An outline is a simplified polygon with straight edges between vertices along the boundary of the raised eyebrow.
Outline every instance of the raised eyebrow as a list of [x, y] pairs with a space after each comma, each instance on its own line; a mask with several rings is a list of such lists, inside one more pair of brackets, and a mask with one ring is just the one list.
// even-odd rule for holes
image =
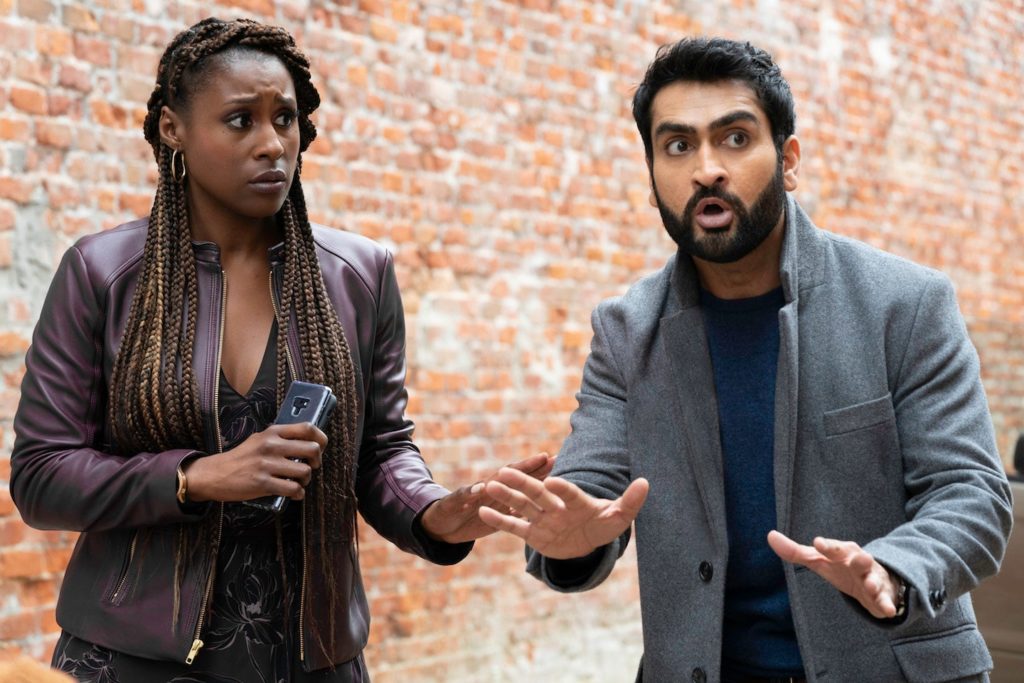
[[742, 110], [729, 113], [711, 122], [709, 128], [712, 130], [719, 130], [730, 126], [742, 121], [752, 123], [758, 125], [760, 120], [751, 112]]
[[659, 124], [654, 131], [654, 137], [656, 138], [665, 134], [696, 135], [696, 128], [690, 125], [676, 122], [667, 121]]

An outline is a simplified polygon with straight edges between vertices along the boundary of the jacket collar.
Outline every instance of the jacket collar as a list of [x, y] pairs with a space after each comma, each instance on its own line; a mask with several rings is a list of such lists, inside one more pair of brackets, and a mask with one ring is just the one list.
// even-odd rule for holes
[[[197, 241], [193, 240], [192, 245], [195, 256], [198, 261], [214, 263], [219, 263], [220, 257], [220, 252], [219, 247], [216, 243], [205, 241]], [[268, 257], [272, 266], [283, 264], [284, 260], [284, 250], [285, 246], [283, 240], [268, 249]]]

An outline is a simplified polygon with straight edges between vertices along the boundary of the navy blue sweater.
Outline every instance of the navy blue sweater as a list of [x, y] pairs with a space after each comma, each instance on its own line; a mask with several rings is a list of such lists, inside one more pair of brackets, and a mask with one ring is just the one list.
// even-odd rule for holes
[[761, 296], [736, 300], [721, 300], [702, 290], [701, 299], [715, 381], [724, 469], [729, 555], [727, 566], [723, 642], [723, 672], [760, 677], [803, 676], [803, 670], [795, 635], [782, 563], [767, 544], [766, 534], [777, 526], [773, 475], [774, 405], [779, 343], [778, 312], [785, 302], [781, 288]]

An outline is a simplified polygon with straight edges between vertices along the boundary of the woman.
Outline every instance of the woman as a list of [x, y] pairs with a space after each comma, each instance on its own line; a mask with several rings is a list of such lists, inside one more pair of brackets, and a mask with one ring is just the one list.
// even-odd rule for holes
[[[362, 237], [309, 225], [299, 175], [302, 154], [317, 133], [308, 116], [320, 103], [305, 59], [286, 30], [245, 20], [206, 19], [177, 36], [163, 54], [143, 129], [161, 170], [151, 216], [81, 240], [65, 255], [50, 289], [27, 357], [12, 460], [11, 492], [25, 521], [38, 528], [81, 530], [58, 600], [57, 619], [63, 630], [52, 663], [82, 681], [368, 681], [361, 654], [368, 635], [368, 612], [356, 558], [356, 511], [394, 544], [440, 564], [456, 563], [469, 553], [472, 540], [489, 532], [476, 515], [485, 498], [481, 485], [451, 493], [434, 483], [411, 439], [412, 423], [404, 418], [404, 323], [391, 255]], [[339, 402], [325, 434], [310, 424], [273, 425], [278, 403], [292, 378], [332, 386]], [[292, 500], [280, 516], [240, 502], [280, 494]], [[537, 455], [514, 466], [541, 478], [551, 469], [549, 459]]]

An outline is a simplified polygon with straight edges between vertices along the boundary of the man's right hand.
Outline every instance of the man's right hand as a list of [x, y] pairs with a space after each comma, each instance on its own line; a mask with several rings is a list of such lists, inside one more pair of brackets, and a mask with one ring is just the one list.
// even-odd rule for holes
[[616, 539], [632, 524], [645, 500], [649, 489], [648, 480], [641, 478], [633, 481], [619, 499], [609, 500], [592, 497], [566, 479], [551, 477], [540, 481], [514, 469], [502, 468], [496, 477], [486, 484], [487, 493], [495, 500], [510, 507], [512, 514], [503, 514], [492, 508], [480, 507], [480, 519], [491, 527], [516, 535], [541, 554], [552, 559], [570, 559], [584, 556]]

